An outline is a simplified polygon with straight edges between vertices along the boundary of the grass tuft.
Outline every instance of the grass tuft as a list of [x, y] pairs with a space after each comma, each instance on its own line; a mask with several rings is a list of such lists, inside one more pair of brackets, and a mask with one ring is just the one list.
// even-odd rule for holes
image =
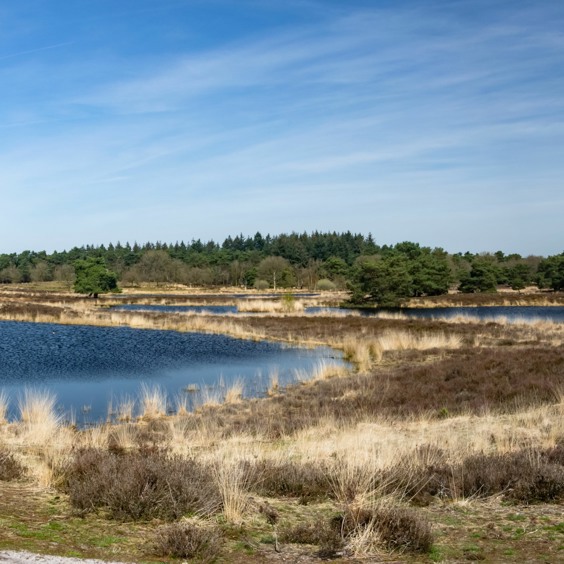
[[141, 418], [149, 420], [166, 416], [167, 412], [167, 396], [165, 391], [158, 385], [153, 385], [153, 386], [143, 383], [141, 387], [140, 401], [141, 411]]

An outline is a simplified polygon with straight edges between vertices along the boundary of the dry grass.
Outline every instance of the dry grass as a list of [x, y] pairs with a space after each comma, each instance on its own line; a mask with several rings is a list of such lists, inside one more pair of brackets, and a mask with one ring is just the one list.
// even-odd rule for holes
[[7, 424], [7, 417], [9, 401], [9, 397], [4, 390], [0, 390], [0, 425]]
[[134, 418], [134, 412], [136, 403], [135, 399], [129, 397], [125, 397], [120, 399], [116, 409], [115, 414], [117, 421], [122, 422], [131, 422]]
[[229, 405], [230, 404], [236, 404], [241, 403], [243, 397], [244, 387], [244, 383], [242, 378], [237, 378], [225, 389], [224, 398], [224, 403]]
[[332, 345], [342, 349], [346, 358], [355, 364], [361, 373], [366, 373], [374, 364], [382, 361], [385, 352], [389, 352], [413, 350], [418, 351], [425, 351], [435, 349], [448, 350], [457, 349], [462, 346], [462, 339], [459, 335], [453, 334], [448, 335], [443, 332], [426, 332], [416, 334], [412, 332], [393, 330], [385, 330], [380, 336], [348, 336], [340, 341], [333, 341]]
[[167, 396], [165, 391], [158, 385], [150, 385], [143, 383], [141, 387], [140, 404], [141, 408], [141, 417], [149, 420], [166, 416], [167, 412]]
[[301, 300], [280, 300], [282, 299], [274, 300], [261, 299], [251, 298], [253, 299], [238, 300], [236, 304], [238, 312], [247, 313], [281, 313], [302, 312], [304, 309], [304, 302]]
[[211, 468], [214, 481], [220, 493], [222, 501], [222, 511], [224, 516], [230, 523], [241, 524], [249, 508], [251, 501], [249, 493], [250, 487], [250, 474], [246, 465], [241, 464], [241, 460], [237, 457], [231, 457], [220, 452], [212, 463]]
[[319, 360], [310, 371], [303, 369], [295, 369], [295, 380], [302, 383], [310, 382], [312, 383], [333, 378], [343, 377], [349, 374], [349, 369], [340, 363], [330, 362], [326, 360]]
[[269, 382], [267, 391], [267, 395], [270, 396], [276, 395], [280, 391], [279, 380], [279, 373], [278, 369], [272, 369], [269, 374]]
[[57, 398], [52, 392], [45, 390], [26, 388], [18, 399], [18, 407], [21, 421], [35, 441], [41, 443], [44, 438], [48, 437], [54, 433], [59, 429], [62, 420], [61, 416], [56, 413], [56, 404]]

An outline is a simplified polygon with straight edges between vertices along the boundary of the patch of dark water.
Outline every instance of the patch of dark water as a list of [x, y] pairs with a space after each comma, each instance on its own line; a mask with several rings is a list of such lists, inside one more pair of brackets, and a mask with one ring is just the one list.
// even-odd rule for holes
[[361, 310], [362, 315], [378, 315], [382, 313], [399, 313], [406, 316], [424, 319], [437, 319], [444, 318], [449, 319], [459, 317], [477, 318], [484, 321], [493, 320], [505, 320], [509, 322], [529, 322], [546, 321], [560, 323], [564, 322], [564, 306], [480, 306], [478, 307], [447, 307], [425, 308], [402, 308], [367, 310]]
[[[266, 342], [241, 340], [219, 335], [111, 327], [74, 326], [3, 321], [0, 324], [0, 387], [10, 398], [9, 415], [12, 419], [17, 416], [17, 400], [27, 388], [44, 389], [56, 394], [60, 411], [68, 418], [73, 412], [79, 426], [107, 419], [109, 404], [116, 405], [130, 398], [138, 398], [142, 384], [159, 387], [167, 393], [172, 410], [174, 397], [186, 394], [188, 390], [207, 390], [229, 385], [240, 378], [244, 384], [243, 396], [261, 396], [268, 387], [270, 375], [276, 373], [281, 387], [295, 381], [296, 371], [313, 371], [320, 361], [343, 363], [336, 352], [327, 348], [307, 349]], [[193, 405], [195, 400], [192, 393], [187, 404]]]

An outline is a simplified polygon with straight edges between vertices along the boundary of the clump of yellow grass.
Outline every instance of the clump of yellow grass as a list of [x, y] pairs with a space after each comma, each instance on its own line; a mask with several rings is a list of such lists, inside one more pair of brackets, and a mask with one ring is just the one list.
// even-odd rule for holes
[[0, 425], [7, 423], [7, 415], [9, 400], [8, 396], [4, 390], [0, 390]]
[[236, 303], [238, 312], [257, 313], [263, 313], [304, 312], [304, 305], [301, 300], [291, 299], [272, 300], [260, 299], [248, 299], [246, 300], [240, 300]]
[[387, 331], [376, 337], [362, 337], [348, 336], [339, 342], [335, 342], [334, 346], [340, 347], [348, 359], [356, 365], [359, 372], [367, 372], [374, 362], [380, 362], [385, 352], [408, 350], [455, 349], [462, 345], [462, 337], [453, 334], [449, 335], [442, 332], [417, 334], [405, 331]]
[[158, 385], [150, 385], [143, 383], [141, 387], [140, 402], [141, 418], [146, 419], [154, 419], [164, 417], [167, 413], [167, 396], [165, 391]]
[[56, 413], [56, 395], [49, 391], [29, 388], [25, 388], [22, 394], [18, 399], [18, 406], [21, 422], [28, 428], [33, 430], [35, 434], [48, 434], [58, 428], [62, 421], [61, 416]]
[[69, 427], [62, 425], [62, 416], [56, 412], [56, 395], [47, 390], [26, 388], [18, 399], [18, 407], [20, 416], [19, 429], [17, 440], [22, 461], [41, 486], [51, 486], [55, 477], [61, 473], [56, 469], [64, 465], [70, 455], [75, 441], [74, 431]]
[[267, 393], [270, 396], [276, 395], [279, 391], [279, 370], [276, 368], [270, 371], [269, 376], [269, 382], [268, 386]]
[[242, 523], [246, 513], [251, 503], [251, 499], [249, 494], [250, 484], [250, 465], [242, 463], [245, 461], [240, 457], [236, 456], [231, 457], [226, 452], [218, 452], [211, 464], [212, 475], [220, 492], [222, 500], [222, 508], [225, 519], [229, 522], [240, 525]]
[[229, 404], [234, 404], [241, 403], [243, 396], [244, 388], [244, 384], [242, 378], [236, 378], [226, 389], [224, 395], [224, 403]]
[[309, 382], [314, 382], [324, 380], [335, 377], [341, 377], [347, 374], [348, 372], [347, 368], [340, 364], [320, 359], [310, 370], [306, 369], [295, 369], [294, 374], [295, 380], [302, 383]]
[[388, 331], [376, 338], [376, 343], [383, 352], [387, 351], [408, 350], [428, 350], [437, 348], [444, 349], [453, 349], [460, 348], [462, 341], [460, 336], [452, 334], [448, 335], [442, 332], [416, 334], [403, 331]]

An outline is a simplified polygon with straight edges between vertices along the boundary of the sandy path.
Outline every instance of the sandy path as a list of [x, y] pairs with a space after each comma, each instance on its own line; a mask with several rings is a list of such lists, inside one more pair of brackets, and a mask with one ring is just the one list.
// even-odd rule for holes
[[29, 552], [19, 551], [0, 551], [0, 562], [4, 563], [19, 564], [39, 563], [48, 564], [119, 564], [121, 563], [89, 559], [83, 559], [55, 556], [34, 554]]

